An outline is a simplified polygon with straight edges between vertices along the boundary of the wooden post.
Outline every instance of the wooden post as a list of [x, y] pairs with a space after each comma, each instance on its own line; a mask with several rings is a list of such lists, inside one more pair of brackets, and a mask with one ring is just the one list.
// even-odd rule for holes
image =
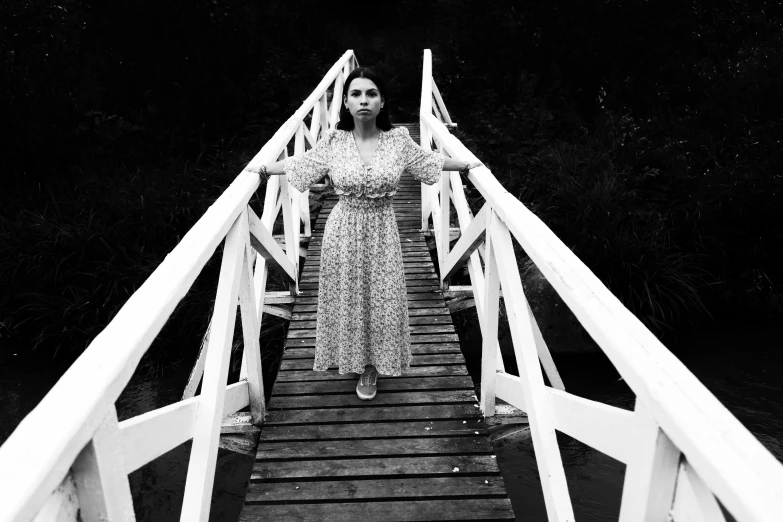
[[[440, 226], [441, 248], [439, 252], [439, 267], [441, 276], [444, 276], [444, 270], [450, 246], [450, 177], [448, 171], [442, 171], [440, 182]], [[448, 289], [448, 279], [444, 277], [441, 281], [441, 288], [444, 290]]]
[[209, 342], [202, 389], [190, 456], [181, 517], [181, 521], [207, 521], [209, 517], [221, 423], [222, 419], [227, 376], [236, 316], [242, 264], [246, 254], [242, 233], [242, 221], [239, 217], [233, 224], [226, 237], [215, 303], [215, 312], [212, 331]]
[[[432, 57], [430, 49], [424, 49], [424, 56], [422, 78], [422, 89], [420, 103], [420, 115], [426, 113], [431, 113], [431, 95], [432, 73]], [[422, 183], [421, 191], [422, 205], [422, 215], [421, 230], [428, 230], [428, 220], [432, 209], [430, 204], [433, 188]], [[431, 135], [428, 127], [425, 121], [420, 116], [420, 143], [421, 147], [428, 151], [431, 150]], [[437, 225], [433, 221], [433, 228]]]
[[637, 399], [634, 412], [634, 416], [638, 424], [637, 447], [633, 460], [627, 463], [626, 468], [619, 522], [644, 521], [666, 521], [673, 503], [676, 480], [681, 453], [661, 429], [650, 412], [642, 402]]
[[78, 456], [73, 466], [73, 477], [76, 489], [81, 517], [85, 522], [112, 521], [131, 521], [135, 519], [130, 488], [122, 456], [122, 447], [119, 440], [118, 429], [118, 421], [115, 407], [112, 405], [91, 440]]
[[[325, 91], [319, 102], [321, 106], [320, 119], [321, 120], [319, 132], [323, 135], [329, 130], [329, 116], [327, 95]], [[313, 137], [317, 140], [318, 136], [313, 133]]]
[[[295, 239], [294, 224], [294, 217], [292, 210], [291, 199], [289, 193], [289, 183], [286, 175], [282, 175], [280, 181], [280, 198], [279, 202], [282, 206], [286, 251], [286, 255], [296, 268], [298, 265], [298, 252], [297, 254], [298, 243]], [[297, 281], [289, 285], [291, 295], [298, 295], [298, 276]], [[298, 226], [299, 220], [298, 215], [295, 221]]]
[[486, 224], [487, 232], [485, 237], [486, 267], [484, 285], [484, 294], [482, 315], [484, 319], [484, 327], [482, 331], [481, 384], [481, 408], [485, 417], [493, 416], [495, 412], [495, 384], [497, 369], [497, 360], [500, 354], [497, 348], [497, 336], [499, 309], [499, 297], [500, 283], [496, 258], [492, 251], [492, 235], [490, 231], [492, 223], [497, 217], [491, 208], [486, 217]]
[[[483, 336], [485, 331], [483, 308], [484, 282], [484, 275], [478, 252], [473, 252], [468, 261], [468, 267], [470, 278], [474, 291], [474, 298], [481, 329]], [[473, 218], [465, 196], [461, 178], [458, 173], [450, 173], [452, 190], [452, 197], [458, 218], [458, 223], [461, 233], [465, 234], [468, 229]], [[496, 342], [496, 348], [497, 354], [496, 358], [498, 370], [505, 371], [504, 364], [500, 350], [499, 343]], [[483, 250], [480, 245], [478, 251]]]
[[332, 100], [330, 108], [330, 113], [329, 128], [334, 129], [339, 119], [339, 113], [342, 102], [343, 86], [345, 78], [342, 72], [337, 77], [334, 84], [334, 88]]
[[314, 139], [318, 139], [318, 132], [320, 131], [322, 115], [323, 105], [321, 101], [325, 99], [325, 93], [314, 105], [311, 120], [310, 129], [310, 133]]
[[185, 400], [194, 397], [200, 383], [203, 372], [206, 359], [206, 355], [212, 323], [212, 319], [210, 316], [210, 321], [203, 337], [196, 362], [192, 370], [182, 396], [182, 400]]
[[674, 496], [674, 504], [671, 509], [670, 518], [677, 521], [712, 522], [725, 522], [725, 518], [719, 505], [714, 495], [687, 461], [683, 461], [680, 466], [676, 482], [676, 488]]
[[[301, 231], [301, 211], [302, 193], [289, 184], [291, 197], [294, 229], [294, 261], [298, 275], [300, 241]], [[299, 156], [305, 152], [304, 124], [302, 122], [296, 131], [294, 155]]]
[[549, 521], [574, 521], [574, 516], [555, 432], [555, 428], [541, 369], [535, 346], [535, 341], [517, 264], [509, 231], [502, 219], [492, 220], [489, 230], [492, 244], [492, 254], [485, 248], [485, 255], [493, 257], [496, 261], [503, 291], [505, 307], [519, 369], [524, 398], [531, 429], [531, 433]]
[[262, 369], [259, 344], [261, 317], [256, 308], [256, 299], [253, 281], [253, 251], [250, 245], [248, 215], [247, 211], [241, 215], [242, 225], [242, 233], [245, 244], [245, 254], [241, 271], [241, 278], [239, 296], [243, 333], [243, 357], [240, 380], [247, 379], [252, 420], [254, 424], [259, 425], [264, 421], [265, 405]]
[[433, 95], [440, 110], [442, 114], [442, 119], [445, 123], [449, 124], [453, 124], [453, 123], [437, 86], [433, 78], [432, 85], [432, 89]]

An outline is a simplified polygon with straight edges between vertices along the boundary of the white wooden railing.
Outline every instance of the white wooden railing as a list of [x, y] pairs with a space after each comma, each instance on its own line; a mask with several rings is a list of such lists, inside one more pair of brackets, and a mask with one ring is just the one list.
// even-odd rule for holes
[[[295, 191], [283, 176], [273, 176], [268, 182], [262, 216], [258, 217], [247, 204], [259, 185], [259, 176], [244, 170], [157, 268], [39, 404], [19, 425], [0, 449], [0, 521], [54, 520], [123, 521], [135, 519], [127, 475], [187, 440], [193, 439], [187, 476], [181, 520], [208, 520], [222, 418], [249, 405], [254, 424], [262, 423], [265, 410], [259, 340], [268, 269], [273, 266], [287, 279], [292, 293], [297, 293], [300, 233], [304, 222], [304, 233], [309, 235], [308, 194]], [[182, 401], [118, 423], [115, 403], [136, 369], [142, 356], [224, 238], [225, 242], [215, 302], [207, 340]], [[268, 164], [286, 155], [289, 142], [294, 139], [294, 154], [305, 152], [306, 142], [313, 146], [321, 130], [334, 127], [337, 121], [345, 76], [359, 64], [350, 49], [335, 63], [312, 94], [255, 156], [250, 165]], [[238, 303], [241, 313], [244, 347], [240, 381], [227, 386], [228, 367]], [[281, 250], [270, 232], [279, 212], [283, 215], [286, 250]], [[329, 106], [327, 94], [333, 83], [333, 101]], [[194, 395], [200, 381], [202, 393]], [[311, 114], [309, 129], [304, 118]]]
[[[620, 516], [621, 522], [660, 521], [725, 521], [718, 501], [739, 521], [783, 521], [783, 467], [737, 419], [643, 325], [537, 217], [503, 187], [485, 166], [473, 170], [468, 179], [484, 198], [484, 207], [472, 218], [459, 174], [444, 175], [439, 186], [422, 186], [422, 229], [428, 228], [428, 218], [432, 218], [442, 282], [467, 261], [483, 339], [481, 406], [485, 416], [493, 416], [496, 396], [528, 414], [549, 521], [575, 520], [555, 432], [560, 431], [626, 464]], [[635, 409], [630, 411], [595, 402], [565, 392], [524, 294], [512, 241], [517, 241], [621, 374], [636, 396]], [[443, 154], [469, 161], [478, 160], [447, 128], [452, 121], [432, 78], [432, 53], [425, 49], [420, 117], [422, 146], [431, 148], [432, 141]], [[498, 301], [501, 286], [520, 376], [505, 374], [497, 347]], [[450, 205], [453, 201], [461, 236], [453, 250], [449, 251]], [[545, 386], [541, 369], [542, 365], [552, 386]], [[483, 270], [477, 249], [483, 244]]]

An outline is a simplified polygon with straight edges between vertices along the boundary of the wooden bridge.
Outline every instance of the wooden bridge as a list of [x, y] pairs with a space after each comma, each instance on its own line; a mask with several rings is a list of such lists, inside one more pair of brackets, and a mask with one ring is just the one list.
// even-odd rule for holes
[[[484, 206], [474, 214], [467, 203], [459, 175], [443, 175], [437, 186], [420, 186], [405, 178], [395, 203], [405, 267], [414, 356], [411, 370], [403, 376], [379, 379], [379, 396], [367, 404], [354, 396], [355, 378], [312, 371], [320, 234], [333, 201], [327, 201], [312, 231], [307, 194], [295, 191], [282, 176], [271, 177], [260, 218], [247, 204], [259, 185], [258, 175], [244, 171], [196, 224], [0, 449], [0, 521], [53, 520], [135, 520], [127, 474], [192, 438], [181, 521], [208, 520], [221, 428], [234, 413], [249, 407], [248, 417], [262, 432], [241, 520], [429, 520], [514, 519], [487, 435], [499, 418], [497, 399], [527, 414], [549, 521], [570, 521], [574, 516], [555, 432], [561, 431], [626, 464], [620, 521], [724, 521], [726, 511], [739, 521], [779, 521], [783, 515], [783, 467], [605, 287], [553, 233], [482, 167], [473, 171], [468, 180], [483, 196]], [[114, 404], [151, 343], [220, 243], [224, 244], [214, 310], [204, 344], [181, 401], [119, 423]], [[637, 395], [633, 412], [567, 394], [524, 295], [514, 250], [514, 240], [533, 261]], [[251, 165], [270, 163], [290, 153], [301, 154], [336, 124], [345, 78], [358, 63], [352, 51], [344, 53], [304, 103], [252, 160]], [[480, 401], [475, 395], [443, 297], [451, 275], [467, 263], [471, 296], [477, 310], [483, 339]], [[431, 53], [424, 51], [420, 121], [421, 145], [464, 160], [477, 159], [449, 130], [454, 125], [433, 79]], [[258, 334], [264, 313], [287, 316], [282, 303], [294, 304], [285, 353], [271, 399], [265, 401]], [[496, 338], [501, 287], [520, 375], [506, 374]], [[244, 342], [239, 382], [226, 383], [238, 305]], [[283, 295], [266, 289], [269, 268], [283, 275], [291, 289]], [[432, 229], [437, 248], [436, 272], [422, 233]], [[283, 217], [285, 248], [280, 248], [271, 232], [278, 215]], [[307, 252], [300, 252], [301, 236], [310, 237]], [[459, 240], [451, 247], [453, 229], [459, 230]]]
[[394, 202], [405, 268], [413, 354], [411, 369], [401, 377], [379, 379], [377, 397], [369, 403], [355, 396], [356, 376], [312, 371], [314, 354], [316, 309], [321, 236], [326, 219], [338, 197], [328, 199], [317, 219], [300, 279], [300, 294], [295, 301], [285, 351], [261, 434], [256, 466], [252, 475], [240, 520], [395, 520], [514, 519], [471, 380], [469, 376], [420, 224], [421, 205], [420, 184], [405, 174]]

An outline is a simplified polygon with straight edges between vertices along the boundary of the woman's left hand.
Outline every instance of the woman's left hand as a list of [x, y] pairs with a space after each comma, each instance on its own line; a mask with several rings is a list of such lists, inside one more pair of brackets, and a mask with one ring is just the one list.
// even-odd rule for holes
[[485, 166], [480, 161], [477, 161], [473, 162], [468, 162], [467, 166], [463, 169], [459, 171], [461, 175], [465, 175], [469, 174], [470, 170], [480, 167], [481, 166]]

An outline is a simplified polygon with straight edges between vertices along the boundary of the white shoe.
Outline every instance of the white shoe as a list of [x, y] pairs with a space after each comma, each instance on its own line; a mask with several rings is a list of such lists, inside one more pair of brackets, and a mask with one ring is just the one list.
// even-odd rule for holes
[[377, 383], [378, 373], [374, 366], [368, 366], [364, 373], [360, 377], [356, 389], [357, 396], [362, 400], [371, 400], [376, 396], [377, 390]]

